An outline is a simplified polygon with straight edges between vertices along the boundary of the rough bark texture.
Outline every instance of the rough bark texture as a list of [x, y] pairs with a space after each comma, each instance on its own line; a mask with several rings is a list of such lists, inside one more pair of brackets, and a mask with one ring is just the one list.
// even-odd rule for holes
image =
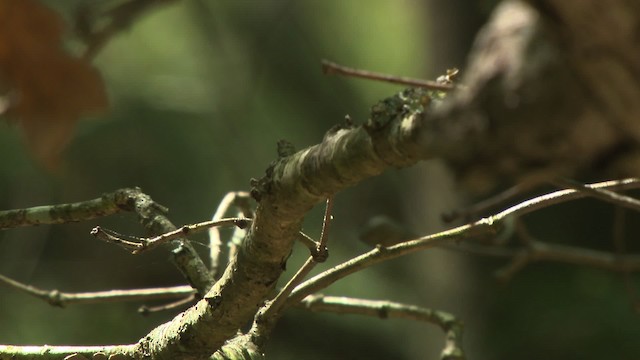
[[504, 178], [519, 181], [559, 175], [579, 176], [587, 172], [598, 177], [629, 175], [637, 175], [637, 147], [640, 131], [637, 119], [640, 114], [640, 52], [638, 29], [638, 2], [628, 1], [597, 2], [534, 1], [530, 3], [511, 1], [501, 4], [494, 13], [491, 22], [478, 34], [465, 74], [466, 91], [460, 92], [432, 119], [439, 153], [453, 165], [463, 182], [472, 189], [480, 192], [490, 190]]
[[227, 268], [222, 277], [199, 303], [171, 321], [158, 327], [139, 343], [140, 354], [146, 354], [158, 359], [200, 359], [212, 353], [235, 335], [239, 328], [251, 321], [256, 312], [272, 292], [290, 254], [305, 215], [312, 207], [338, 191], [380, 173], [391, 166], [409, 166], [425, 156], [416, 141], [423, 124], [421, 114], [430, 101], [427, 91], [417, 89], [407, 91], [381, 102], [373, 107], [371, 117], [364, 125], [354, 126], [349, 124], [339, 125], [329, 131], [321, 143], [275, 161], [262, 179], [254, 181], [253, 195], [259, 203], [251, 228], [237, 256]]

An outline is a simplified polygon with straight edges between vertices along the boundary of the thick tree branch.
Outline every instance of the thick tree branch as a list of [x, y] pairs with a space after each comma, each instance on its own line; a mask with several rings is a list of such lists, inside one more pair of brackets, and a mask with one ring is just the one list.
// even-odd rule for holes
[[392, 166], [408, 166], [425, 157], [422, 146], [416, 143], [417, 134], [421, 129], [423, 112], [430, 99], [426, 91], [414, 88], [381, 102], [373, 107], [371, 117], [365, 124], [356, 127], [348, 125], [337, 127], [328, 133], [321, 143], [280, 159], [271, 165], [262, 179], [254, 182], [253, 195], [259, 202], [250, 230], [242, 245], [222, 276], [203, 300], [170, 322], [157, 328], [141, 341], [141, 348], [160, 357], [179, 359], [199, 358], [210, 354], [235, 335], [238, 329], [251, 320], [261, 305], [270, 295], [283, 271], [285, 263], [298, 236], [303, 218], [307, 211], [331, 195], [368, 177], [376, 175]]

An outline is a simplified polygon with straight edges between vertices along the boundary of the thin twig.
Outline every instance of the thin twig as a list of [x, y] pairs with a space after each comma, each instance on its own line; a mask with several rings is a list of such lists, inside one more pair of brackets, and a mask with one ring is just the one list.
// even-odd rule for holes
[[325, 247], [328, 240], [328, 235], [332, 218], [333, 198], [329, 197], [326, 202], [325, 212], [323, 218], [323, 223], [319, 243], [319, 247]]
[[400, 77], [392, 75], [362, 70], [344, 66], [327, 60], [322, 60], [322, 72], [328, 75], [336, 74], [367, 79], [417, 87], [441, 91], [449, 91], [455, 89], [454, 85], [433, 81], [404, 77]]
[[317, 242], [312, 238], [300, 230], [298, 239], [304, 246], [308, 248], [311, 254], [312, 254], [318, 250], [319, 246], [319, 242]]
[[476, 234], [491, 232], [494, 226], [486, 220], [482, 220], [473, 224], [462, 226], [443, 232], [417, 239], [400, 243], [396, 245], [388, 247], [379, 246], [372, 250], [349, 260], [313, 277], [296, 287], [289, 298], [289, 303], [294, 304], [300, 301], [305, 297], [309, 295], [317, 292], [330, 285], [334, 282], [351, 274], [381, 262], [395, 258], [400, 256], [446, 243], [457, 241], [470, 236], [470, 232]]
[[[625, 232], [626, 226], [627, 214], [626, 209], [617, 206], [614, 211], [614, 218], [612, 230], [612, 236], [615, 253], [623, 257], [626, 252]], [[640, 312], [640, 301], [638, 297], [638, 292], [630, 272], [624, 272], [623, 274], [624, 286], [635, 312]]]
[[161, 305], [157, 306], [149, 306], [145, 305], [141, 306], [138, 310], [139, 313], [145, 316], [154, 313], [175, 309], [191, 303], [198, 298], [195, 293], [192, 293], [182, 299], [176, 301]]
[[195, 293], [194, 289], [189, 285], [182, 286], [124, 290], [114, 290], [91, 292], [69, 293], [56, 290], [46, 290], [22, 283], [0, 274], [0, 281], [8, 285], [13, 288], [45, 301], [54, 306], [60, 307], [64, 307], [70, 304], [84, 304], [131, 301], [144, 301], [160, 299], [183, 297]]
[[464, 353], [462, 347], [462, 340], [463, 326], [462, 322], [453, 315], [446, 312], [405, 304], [389, 301], [383, 301], [360, 299], [345, 297], [326, 296], [317, 294], [309, 296], [302, 300], [297, 306], [316, 312], [328, 312], [340, 314], [352, 314], [376, 317], [383, 319], [394, 318], [400, 318], [430, 323], [438, 326], [446, 333], [446, 341], [445, 346], [441, 354], [441, 359], [464, 359]]
[[616, 193], [610, 190], [598, 188], [580, 183], [569, 179], [557, 179], [551, 182], [559, 187], [565, 187], [584, 192], [589, 195], [602, 200], [627, 208], [637, 211], [640, 211], [640, 200], [624, 195]]
[[[230, 192], [225, 195], [218, 206], [211, 220], [214, 221], [218, 221], [222, 219], [232, 206], [238, 208], [243, 215], [244, 218], [253, 218], [253, 213], [249, 205], [250, 193], [242, 191], [238, 191], [236, 192]], [[218, 279], [221, 275], [222, 270], [225, 266], [221, 266], [223, 256], [228, 252], [224, 251], [224, 244], [221, 239], [218, 227], [214, 226], [209, 228], [208, 234], [209, 236], [210, 258], [210, 269], [215, 278]]]
[[274, 299], [267, 304], [259, 314], [260, 322], [264, 319], [269, 319], [278, 317], [282, 310], [287, 298], [294, 288], [300, 284], [309, 273], [317, 264], [311, 255], [287, 283], [279, 292]]
[[143, 247], [142, 243], [146, 239], [140, 238], [133, 241], [125, 239], [125, 236], [114, 231], [106, 229], [102, 229], [100, 226], [96, 226], [91, 230], [90, 234], [95, 237], [106, 242], [118, 245], [124, 248], [124, 249], [132, 252]]
[[[496, 233], [507, 217], [517, 217], [563, 202], [583, 197], [584, 193], [573, 190], [562, 190], [540, 196], [520, 203], [492, 216], [486, 217], [475, 222], [454, 228], [449, 230], [404, 242], [388, 247], [379, 246], [357, 257], [351, 259], [309, 279], [295, 288], [287, 302], [292, 303], [297, 303], [307, 296], [322, 290], [336, 281], [358, 271], [379, 263], [388, 260], [407, 254], [445, 244], [450, 244], [480, 235]], [[595, 188], [609, 188], [622, 189], [638, 187], [640, 184], [640, 180], [634, 178], [615, 181], [610, 181], [586, 185]], [[554, 252], [547, 252], [547, 258], [552, 260]]]
[[132, 254], [137, 254], [146, 251], [173, 240], [206, 230], [212, 227], [225, 226], [233, 225], [242, 228], [246, 228], [252, 219], [240, 218], [228, 218], [215, 221], [207, 221], [195, 224], [185, 225], [177, 229], [155, 237], [147, 238], [135, 238], [135, 241], [128, 240], [113, 234], [116, 232], [111, 231], [107, 232], [98, 226], [93, 229], [90, 234], [102, 240], [120, 245], [131, 251]]
[[631, 272], [640, 271], [640, 255], [628, 254], [621, 254], [618, 252], [609, 252], [565, 245], [555, 244], [544, 242], [533, 236], [523, 224], [519, 224], [518, 229], [518, 234], [523, 246], [518, 249], [514, 249], [514, 254], [511, 261], [503, 268], [496, 271], [495, 276], [503, 282], [508, 282], [520, 271], [532, 262], [542, 262], [546, 261], [566, 264], [587, 266], [609, 271], [627, 274]]
[[325, 214], [324, 212], [323, 221], [320, 238], [316, 251], [311, 254], [313, 258], [316, 263], [324, 262], [328, 257], [328, 250], [326, 246], [328, 240], [328, 236], [331, 222], [333, 218], [332, 214], [333, 206], [333, 197], [329, 197], [326, 201]]

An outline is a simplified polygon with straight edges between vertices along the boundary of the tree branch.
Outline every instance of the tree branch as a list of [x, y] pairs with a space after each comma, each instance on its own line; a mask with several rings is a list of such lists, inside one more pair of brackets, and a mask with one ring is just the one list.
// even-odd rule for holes
[[329, 312], [341, 314], [353, 314], [377, 317], [382, 319], [395, 318], [401, 318], [430, 323], [438, 326], [445, 332], [446, 340], [445, 346], [441, 354], [441, 359], [446, 360], [461, 360], [465, 358], [464, 352], [462, 349], [462, 340], [463, 324], [453, 315], [443, 311], [434, 310], [390, 301], [383, 301], [359, 299], [344, 297], [325, 296], [319, 294], [306, 297], [298, 306], [316, 312]]
[[70, 293], [62, 292], [58, 290], [45, 290], [19, 282], [0, 274], [0, 281], [16, 289], [43, 300], [54, 306], [64, 307], [70, 304], [84, 304], [129, 301], [139, 301], [183, 297], [194, 294], [195, 290], [190, 286], [180, 286], [142, 289], [120, 290], [113, 290], [93, 292]]
[[[438, 233], [399, 243], [390, 247], [379, 246], [368, 252], [353, 258], [324, 272], [319, 274], [299, 285], [292, 293], [288, 301], [292, 303], [297, 303], [307, 296], [315, 293], [327, 287], [336, 281], [358, 271], [387, 260], [417, 251], [443, 245], [451, 245], [462, 240], [489, 234], [497, 234], [503, 225], [502, 223], [509, 218], [517, 218], [524, 215], [562, 202], [587, 196], [586, 193], [573, 190], [562, 190], [543, 195], [520, 203], [489, 217], [483, 218], [475, 222]], [[640, 186], [640, 179], [625, 179], [618, 181], [610, 181], [586, 185], [595, 188], [632, 188]], [[546, 252], [547, 259], [553, 259], [554, 252]]]
[[[169, 211], [163, 206], [158, 204], [138, 188], [126, 188], [104, 194], [99, 198], [86, 201], [66, 204], [52, 205], [5, 211], [0, 212], [0, 229], [48, 224], [56, 224], [83, 221], [111, 215], [122, 212], [132, 212], [136, 213], [141, 224], [152, 234], [161, 234], [177, 230], [165, 215]], [[171, 242], [173, 262], [193, 287], [203, 296], [213, 283], [207, 268], [186, 238], [177, 238]]]

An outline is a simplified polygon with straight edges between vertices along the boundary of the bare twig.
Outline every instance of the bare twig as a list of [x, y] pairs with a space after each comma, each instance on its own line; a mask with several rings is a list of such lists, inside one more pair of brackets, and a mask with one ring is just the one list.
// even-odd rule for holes
[[566, 264], [587, 266], [609, 271], [627, 274], [631, 272], [640, 271], [640, 255], [628, 254], [622, 254], [618, 252], [609, 252], [590, 249], [579, 247], [555, 244], [540, 241], [530, 234], [521, 223], [518, 227], [518, 234], [523, 244], [521, 248], [515, 249], [510, 263], [503, 268], [498, 270], [495, 274], [497, 278], [504, 282], [508, 282], [521, 270], [531, 263], [544, 261], [562, 263]]
[[[615, 253], [623, 256], [626, 252], [625, 232], [627, 215], [626, 217], [626, 209], [619, 207], [615, 207], [614, 218], [612, 232], [612, 236]], [[622, 274], [626, 291], [633, 307], [634, 311], [640, 312], [640, 301], [638, 296], [638, 292], [631, 275], [628, 271]]]
[[22, 283], [0, 274], [0, 281], [18, 290], [45, 301], [54, 306], [63, 307], [72, 304], [86, 304], [112, 302], [137, 301], [142, 301], [162, 299], [182, 297], [195, 293], [194, 289], [189, 285], [182, 286], [141, 289], [121, 290], [113, 290], [93, 292], [70, 293], [62, 292], [58, 290], [46, 290]]
[[[586, 197], [589, 195], [584, 192], [572, 189], [570, 190], [562, 190], [535, 197], [531, 199], [522, 202], [514, 206], [495, 215], [496, 216], [505, 213], [510, 213], [516, 216], [521, 216], [550, 206], [569, 201]], [[625, 190], [640, 188], [640, 178], [626, 178], [628, 179], [614, 180], [601, 182], [583, 185], [592, 189], [606, 189], [614, 191]]]
[[326, 244], [328, 240], [328, 235], [332, 218], [333, 198], [329, 197], [326, 202], [325, 213], [324, 212], [323, 222], [320, 239], [318, 246], [318, 252], [326, 251]]
[[[123, 235], [111, 230], [107, 229], [103, 229], [98, 225], [91, 230], [90, 234], [99, 239], [110, 243], [118, 245], [129, 251], [133, 253], [134, 251], [143, 247], [144, 238], [140, 238], [128, 236]], [[125, 239], [127, 237], [131, 238], [133, 241]]]
[[[221, 220], [232, 206], [238, 208], [240, 213], [246, 218], [253, 218], [253, 212], [249, 204], [250, 196], [248, 192], [239, 191], [237, 192], [230, 192], [225, 195], [219, 205], [211, 220], [216, 221]], [[209, 235], [210, 257], [211, 265], [210, 269], [215, 278], [218, 279], [224, 266], [221, 266], [222, 258], [228, 252], [224, 251], [224, 244], [221, 239], [218, 227], [213, 227], [209, 228]]]
[[322, 60], [322, 69], [324, 73], [329, 75], [336, 74], [373, 80], [381, 81], [398, 84], [424, 88], [432, 90], [445, 91], [449, 91], [455, 89], [454, 85], [441, 82], [395, 76], [347, 67], [327, 60]]
[[192, 293], [185, 297], [176, 301], [161, 305], [157, 306], [149, 306], [145, 305], [141, 306], [138, 310], [139, 313], [146, 316], [152, 313], [170, 310], [181, 307], [185, 305], [193, 303], [198, 298], [194, 291]]
[[557, 179], [551, 182], [559, 187], [566, 187], [584, 192], [589, 195], [607, 202], [613, 203], [617, 205], [637, 211], [640, 211], [640, 200], [627, 196], [616, 193], [610, 190], [595, 187], [587, 185], [568, 179]]
[[378, 263], [417, 251], [458, 240], [477, 234], [493, 231], [494, 225], [485, 219], [473, 224], [461, 226], [447, 231], [417, 239], [400, 243], [396, 245], [388, 247], [379, 246], [372, 250], [349, 260], [313, 277], [296, 287], [292, 293], [288, 301], [292, 304], [299, 302], [305, 297], [317, 292], [344, 277]]
[[393, 318], [402, 318], [417, 321], [427, 322], [438, 326], [446, 333], [446, 341], [445, 346], [441, 354], [441, 359], [464, 359], [464, 353], [462, 347], [462, 340], [463, 326], [462, 322], [453, 315], [447, 312], [429, 309], [411, 305], [388, 301], [380, 301], [340, 297], [326, 296], [317, 294], [309, 296], [302, 300], [298, 305], [312, 311], [323, 312], [329, 312], [341, 314], [353, 314], [377, 317], [382, 319]]
[[244, 229], [251, 221], [251, 219], [241, 218], [228, 218], [215, 221], [207, 221], [195, 224], [185, 225], [176, 230], [170, 231], [158, 236], [149, 238], [143, 238], [133, 237], [134, 241], [128, 240], [123, 237], [117, 236], [115, 232], [111, 231], [106, 231], [99, 227], [95, 227], [91, 232], [92, 235], [100, 239], [111, 243], [115, 243], [129, 250], [133, 254], [137, 254], [173, 240], [206, 230], [212, 227], [225, 226], [233, 225]]
[[306, 234], [304, 232], [300, 231], [298, 240], [306, 247], [308, 248], [311, 254], [312, 254], [317, 251], [319, 247], [319, 243], [317, 242], [312, 238]]
[[[380, 246], [357, 257], [351, 259], [309, 279], [295, 288], [288, 301], [296, 304], [305, 297], [321, 290], [336, 281], [351, 274], [381, 262], [414, 252], [445, 244], [450, 244], [480, 235], [496, 233], [506, 218], [511, 217], [517, 217], [563, 202], [583, 197], [584, 193], [573, 190], [562, 190], [540, 196], [520, 203], [492, 216], [486, 217], [475, 222], [454, 228], [449, 230], [408, 241], [387, 247]], [[634, 178], [586, 185], [593, 188], [627, 189], [640, 186], [640, 180]], [[549, 251], [549, 247], [545, 247], [538, 255], [538, 259], [552, 260], [557, 259], [572, 263], [582, 261], [575, 258], [567, 258], [559, 256], [557, 252]], [[624, 263], [623, 267], [635, 266], [635, 260]], [[606, 267], [605, 263], [611, 259], [605, 260], [593, 263]], [[597, 254], [589, 250], [584, 250], [592, 255]]]

